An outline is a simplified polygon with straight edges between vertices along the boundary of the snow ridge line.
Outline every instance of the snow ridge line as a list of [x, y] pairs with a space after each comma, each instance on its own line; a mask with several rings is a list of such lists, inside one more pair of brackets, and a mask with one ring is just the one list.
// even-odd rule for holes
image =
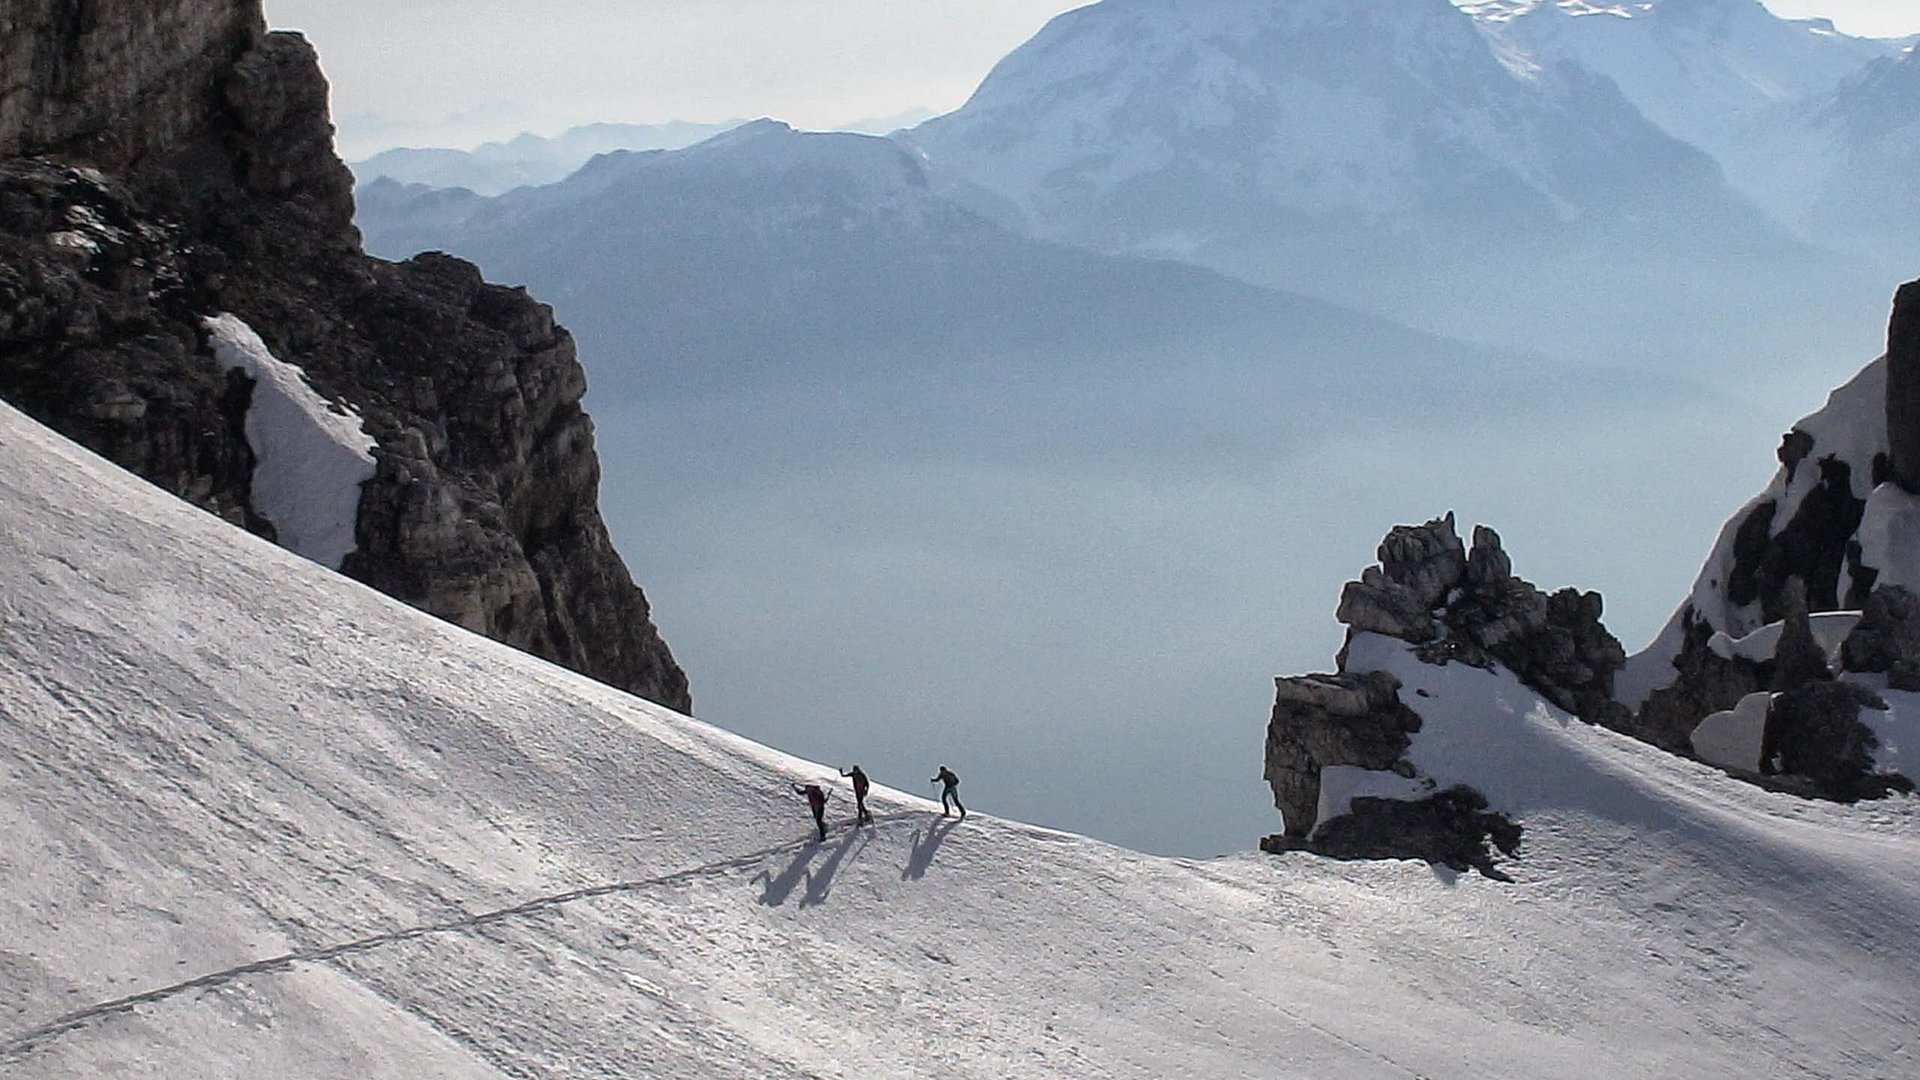
[[[249, 975], [288, 969], [296, 964], [324, 962], [435, 934], [460, 932], [594, 898], [666, 886], [725, 871], [747, 869], [772, 856], [799, 850], [818, 841], [809, 837], [651, 878], [607, 883], [529, 899], [518, 904], [460, 918], [414, 926], [331, 945], [297, 950], [198, 976], [191, 979], [82, 1008], [0, 1042], [0, 1062], [22, 1058], [64, 1034], [102, 1018], [193, 991], [218, 986]], [[873, 824], [898, 821], [926, 811], [900, 811], [873, 814]]]

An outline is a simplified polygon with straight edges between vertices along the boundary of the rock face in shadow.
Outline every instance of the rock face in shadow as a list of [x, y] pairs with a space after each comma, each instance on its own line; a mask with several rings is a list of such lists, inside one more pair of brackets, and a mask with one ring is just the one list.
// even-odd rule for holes
[[1284, 819], [1287, 837], [1304, 840], [1317, 822], [1321, 768], [1346, 764], [1373, 770], [1395, 769], [1422, 723], [1418, 715], [1401, 703], [1397, 695], [1401, 684], [1391, 675], [1380, 671], [1360, 674], [1313, 675], [1276, 679], [1276, 702], [1268, 729], [1265, 774]]
[[214, 362], [201, 321], [220, 312], [237, 315], [324, 397], [357, 414], [375, 443], [376, 475], [364, 485], [345, 573], [442, 617], [684, 712], [691, 708], [687, 685], [600, 520], [592, 424], [580, 405], [586, 382], [569, 334], [525, 291], [486, 284], [471, 264], [432, 254], [394, 265], [363, 254], [352, 218], [351, 176], [332, 152], [326, 84], [312, 49], [298, 34], [266, 33], [258, 0], [112, 6], [28, 0], [0, 35], [0, 393], [41, 421], [183, 498], [271, 539], [275, 528], [251, 496], [255, 459], [244, 429], [254, 384]]
[[1886, 413], [1892, 478], [1910, 493], [1920, 494], [1920, 280], [1903, 285], [1896, 294], [1888, 335]]

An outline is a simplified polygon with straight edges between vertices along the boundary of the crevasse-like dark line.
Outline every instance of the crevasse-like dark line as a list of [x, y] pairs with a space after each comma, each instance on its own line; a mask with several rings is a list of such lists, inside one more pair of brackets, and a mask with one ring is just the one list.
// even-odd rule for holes
[[[76, 1010], [0, 1042], [0, 1061], [22, 1057], [61, 1035], [103, 1017], [132, 1010], [139, 1005], [154, 1003], [191, 991], [222, 985], [244, 976], [286, 969], [298, 963], [323, 962], [434, 934], [465, 931], [588, 899], [670, 885], [710, 874], [748, 868], [771, 856], [800, 849], [816, 841], [807, 838], [651, 878], [608, 883], [534, 898], [512, 906], [442, 922], [420, 925], [332, 945], [292, 951]], [[874, 815], [876, 821], [894, 821], [910, 816], [909, 810]]]

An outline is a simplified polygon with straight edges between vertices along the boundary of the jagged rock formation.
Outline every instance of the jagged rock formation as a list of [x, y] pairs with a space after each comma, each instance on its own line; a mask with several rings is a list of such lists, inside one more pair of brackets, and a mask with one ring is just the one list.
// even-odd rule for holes
[[645, 600], [613, 548], [597, 509], [598, 470], [590, 421], [579, 405], [586, 383], [570, 336], [525, 291], [486, 284], [470, 264], [431, 254], [395, 265], [364, 256], [352, 220], [351, 177], [332, 151], [324, 80], [304, 38], [265, 31], [259, 0], [113, 6], [27, 0], [0, 30], [0, 394], [33, 416], [193, 503], [272, 539], [275, 526], [252, 497], [255, 457], [243, 427], [254, 384], [213, 361], [201, 320], [225, 312], [246, 320], [279, 359], [299, 366], [318, 393], [356, 413], [375, 442], [376, 475], [363, 486], [346, 573], [445, 618], [683, 711], [691, 708], [685, 678], [653, 626]]
[[[1613, 674], [1626, 659], [1619, 642], [1602, 626], [1600, 595], [1564, 589], [1550, 596], [1514, 574], [1495, 531], [1476, 526], [1470, 550], [1462, 544], [1450, 514], [1422, 525], [1394, 527], [1377, 550], [1378, 562], [1344, 587], [1337, 617], [1348, 627], [1349, 646], [1358, 633], [1381, 634], [1417, 645], [1416, 656], [1430, 664], [1503, 665], [1554, 705], [1601, 722], [1618, 724], [1627, 712], [1610, 699]], [[1300, 847], [1340, 857], [1417, 857], [1493, 873], [1489, 843], [1510, 854], [1518, 844], [1519, 829], [1470, 788], [1450, 787], [1415, 800], [1358, 798], [1347, 813], [1322, 822], [1321, 772], [1337, 765], [1415, 778], [1417, 767], [1404, 756], [1422, 720], [1399, 696], [1400, 682], [1385, 672], [1349, 672], [1343, 647], [1339, 673], [1277, 679], [1276, 705], [1268, 728], [1265, 773], [1285, 822], [1285, 833], [1263, 844], [1269, 851]]]
[[1564, 589], [1549, 595], [1511, 573], [1511, 562], [1492, 528], [1475, 526], [1471, 550], [1462, 547], [1451, 514], [1419, 526], [1396, 526], [1378, 548], [1379, 563], [1345, 586], [1336, 617], [1353, 632], [1373, 631], [1423, 645], [1423, 656], [1436, 663], [1456, 660], [1484, 667], [1497, 659], [1560, 707], [1603, 723], [1616, 724], [1626, 712], [1611, 700], [1612, 675], [1625, 661], [1625, 651], [1601, 623], [1602, 601], [1598, 593]]
[[1710, 718], [1723, 717], [1749, 695], [1767, 690], [1777, 695], [1766, 709], [1765, 749], [1751, 778], [1803, 794], [1842, 799], [1869, 797], [1908, 787], [1908, 778], [1879, 759], [1875, 725], [1889, 722], [1890, 703], [1873, 691], [1878, 684], [1903, 693], [1920, 687], [1920, 609], [1908, 587], [1920, 583], [1905, 522], [1920, 481], [1920, 281], [1903, 286], [1896, 294], [1886, 355], [1832, 395], [1826, 407], [1786, 432], [1777, 455], [1782, 466], [1771, 487], [1729, 522], [1696, 585], [1659, 639], [1631, 660], [1620, 697], [1637, 712], [1624, 729], [1676, 752], [1693, 752], [1693, 733]]

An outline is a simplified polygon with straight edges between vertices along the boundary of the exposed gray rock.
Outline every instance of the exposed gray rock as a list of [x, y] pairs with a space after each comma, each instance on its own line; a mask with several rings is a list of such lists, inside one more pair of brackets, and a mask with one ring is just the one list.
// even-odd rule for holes
[[1382, 771], [1399, 765], [1412, 735], [1421, 727], [1420, 717], [1398, 700], [1399, 681], [1387, 673], [1312, 675], [1276, 679], [1276, 701], [1268, 728], [1265, 775], [1273, 791], [1276, 807], [1282, 812], [1287, 835], [1305, 838], [1317, 823], [1321, 768], [1333, 765], [1349, 765]]
[[1830, 680], [1833, 676], [1826, 659], [1825, 653], [1813, 636], [1806, 603], [1804, 588], [1797, 578], [1790, 580], [1783, 596], [1784, 616], [1781, 636], [1775, 648], [1772, 663], [1771, 690], [1787, 691], [1812, 683]]
[[312, 50], [297, 34], [263, 34], [259, 0], [91, 6], [29, 0], [19, 19], [0, 24], [0, 57], [26, 57], [25, 66], [0, 65], [0, 397], [168, 490], [271, 538], [274, 530], [250, 503], [253, 460], [242, 426], [252, 385], [212, 361], [199, 320], [218, 311], [238, 314], [325, 396], [353, 406], [376, 441], [377, 475], [364, 486], [347, 573], [436, 614], [681, 710], [691, 708], [686, 686], [596, 510], [599, 471], [590, 422], [579, 406], [586, 384], [569, 335], [525, 292], [486, 284], [471, 265], [439, 255], [393, 265], [363, 255], [352, 221], [351, 177], [332, 152], [326, 87]]
[[1883, 796], [1890, 791], [1911, 791], [1913, 785], [1902, 776], [1875, 774], [1872, 753], [1877, 741], [1871, 730], [1858, 719], [1862, 709], [1887, 709], [1887, 704], [1871, 691], [1845, 681], [1813, 682], [1775, 696], [1769, 711], [1761, 755], [1763, 771], [1806, 780], [1820, 796], [1846, 801]]
[[1611, 700], [1612, 677], [1625, 661], [1625, 649], [1603, 626], [1601, 596], [1567, 589], [1550, 596], [1512, 573], [1511, 561], [1494, 529], [1476, 525], [1471, 550], [1462, 548], [1451, 513], [1418, 526], [1397, 526], [1378, 549], [1381, 562], [1344, 587], [1337, 618], [1355, 632], [1372, 631], [1421, 644], [1420, 658], [1434, 663], [1463, 662], [1483, 667], [1497, 658], [1556, 705], [1599, 723], [1618, 727], [1630, 713]]
[[1455, 526], [1452, 512], [1417, 526], [1394, 526], [1377, 549], [1377, 560], [1387, 579], [1409, 590], [1417, 602], [1428, 609], [1435, 607], [1460, 583], [1466, 571], [1466, 559]]
[[[1459, 871], [1474, 869], [1495, 880], [1513, 880], [1494, 864], [1493, 849], [1510, 856], [1517, 853], [1524, 829], [1500, 813], [1488, 811], [1485, 797], [1468, 786], [1455, 786], [1418, 801], [1365, 797], [1355, 798], [1353, 812], [1328, 822], [1305, 847], [1315, 853], [1343, 859], [1415, 858], [1445, 865]], [[1284, 836], [1262, 841], [1262, 849], [1276, 853], [1296, 847]]]
[[1654, 691], [1623, 731], [1676, 754], [1692, 755], [1690, 735], [1705, 716], [1733, 708], [1742, 697], [1768, 687], [1770, 681], [1759, 665], [1737, 658], [1723, 658], [1707, 646], [1714, 629], [1698, 617], [1690, 617], [1685, 625], [1683, 646], [1673, 662], [1677, 675], [1670, 686]]
[[1842, 665], [1848, 670], [1858, 672], [1885, 672], [1892, 689], [1920, 692], [1920, 599], [1901, 586], [1884, 586], [1874, 590], [1864, 608], [1861, 619], [1842, 646]]
[[[1373, 631], [1417, 644], [1416, 655], [1428, 663], [1504, 664], [1553, 702], [1597, 722], [1617, 722], [1627, 711], [1610, 700], [1611, 678], [1624, 661], [1624, 650], [1601, 623], [1601, 597], [1568, 589], [1549, 596], [1511, 573], [1511, 562], [1494, 530], [1476, 527], [1471, 552], [1460, 543], [1451, 513], [1418, 526], [1395, 527], [1378, 549], [1379, 561], [1343, 590], [1338, 616], [1352, 633]], [[1398, 681], [1386, 673], [1346, 673], [1343, 648], [1340, 674], [1277, 679], [1276, 703], [1268, 728], [1265, 771], [1286, 831], [1261, 843], [1267, 851], [1303, 849], [1341, 857], [1418, 857], [1500, 876], [1492, 867], [1491, 848], [1513, 852], [1520, 828], [1487, 808], [1484, 797], [1458, 786], [1415, 801], [1359, 797], [1349, 813], [1326, 823], [1318, 820], [1322, 769], [1338, 765], [1418, 776], [1406, 753], [1420, 725], [1419, 714], [1398, 699]]]
[[1414, 642], [1426, 641], [1434, 636], [1435, 622], [1430, 603], [1423, 601], [1417, 591], [1390, 579], [1378, 566], [1365, 569], [1358, 581], [1350, 581], [1344, 586], [1336, 614], [1337, 620], [1357, 632], [1374, 632]]

